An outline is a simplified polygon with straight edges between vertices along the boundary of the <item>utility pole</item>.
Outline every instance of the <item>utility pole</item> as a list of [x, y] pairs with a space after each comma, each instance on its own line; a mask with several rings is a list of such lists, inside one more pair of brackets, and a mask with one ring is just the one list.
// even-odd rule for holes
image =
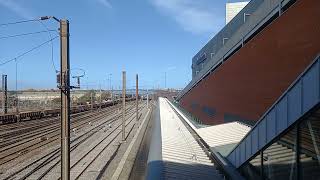
[[92, 112], [94, 108], [93, 101], [93, 89], [90, 93], [91, 109]]
[[16, 88], [15, 98], [16, 112], [18, 115], [19, 111], [19, 105], [18, 90], [18, 81], [17, 83], [18, 79], [18, 66], [17, 59], [15, 59], [15, 64], [16, 62], [15, 66], [16, 72], [15, 71], [16, 75], [15, 73], [16, 78], [16, 82], [15, 87], [16, 85], [15, 89]]
[[114, 102], [113, 91], [113, 87], [112, 85], [111, 94], [111, 99], [114, 106]]
[[125, 139], [125, 121], [126, 109], [125, 105], [126, 107], [126, 101], [125, 103], [126, 95], [126, 71], [123, 71], [122, 74], [123, 78], [123, 82], [122, 97], [122, 101], [123, 105], [122, 114], [123, 118], [122, 116], [122, 140], [124, 143]]
[[112, 74], [110, 72], [109, 77], [109, 90], [111, 90], [111, 86], [112, 78]]
[[147, 91], [147, 108], [149, 108], [149, 99], [148, 88]]
[[69, 50], [69, 21], [64, 19], [60, 21], [60, 42], [61, 60], [60, 65], [61, 63], [60, 78], [61, 100], [61, 157], [61, 180], [70, 180], [70, 73]]
[[165, 90], [166, 88], [166, 71], [165, 73]]
[[102, 108], [102, 93], [101, 84], [99, 84], [100, 88], [99, 86], [100, 90], [100, 96], [99, 100], [100, 104], [100, 111]]
[[7, 100], [8, 102], [7, 93], [7, 75], [2, 75], [2, 105], [3, 113], [6, 114], [7, 114], [8, 110], [7, 109], [8, 104]]
[[136, 74], [136, 121], [138, 121], [138, 95], [139, 97], [138, 92], [138, 74]]

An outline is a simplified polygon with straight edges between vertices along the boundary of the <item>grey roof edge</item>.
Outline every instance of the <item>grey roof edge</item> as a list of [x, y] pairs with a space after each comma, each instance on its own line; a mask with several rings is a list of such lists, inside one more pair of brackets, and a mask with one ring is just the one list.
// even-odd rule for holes
[[[180, 93], [177, 97], [178, 101], [202, 80], [206, 76], [211, 73], [211, 70], [215, 69], [219, 64], [224, 62], [224, 57], [231, 53], [231, 50], [236, 48], [244, 41], [249, 38], [251, 34], [252, 34], [268, 20], [274, 15], [279, 12], [279, 9], [284, 6], [292, 0], [264, 0], [261, 4], [257, 9], [248, 19], [229, 39], [224, 46], [220, 48], [218, 52], [213, 56], [213, 58], [208, 61], [206, 66], [198, 73]], [[251, 3], [250, 2], [247, 6]], [[227, 28], [227, 26], [224, 27]], [[217, 36], [213, 37], [214, 38]]]
[[158, 100], [158, 104], [155, 109], [154, 114], [152, 121], [154, 121], [153, 130], [151, 138], [150, 149], [149, 149], [147, 165], [146, 175], [146, 179], [149, 180], [155, 180], [159, 179], [159, 180], [163, 178], [162, 173], [163, 169], [162, 154], [162, 150], [161, 145], [162, 147], [161, 132], [160, 109], [160, 105]]

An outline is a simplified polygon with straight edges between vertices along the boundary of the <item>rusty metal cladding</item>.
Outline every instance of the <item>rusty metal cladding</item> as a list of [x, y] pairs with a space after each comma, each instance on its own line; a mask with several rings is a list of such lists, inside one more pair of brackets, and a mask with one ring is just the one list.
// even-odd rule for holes
[[248, 120], [254, 123], [275, 101], [320, 52], [320, 13], [319, 9], [320, 5], [320, 1], [306, 0], [300, 0], [294, 4], [281, 15], [248, 42], [238, 51], [212, 73], [204, 79], [180, 100], [181, 105], [195, 116], [207, 124], [219, 124], [227, 121], [243, 119]]

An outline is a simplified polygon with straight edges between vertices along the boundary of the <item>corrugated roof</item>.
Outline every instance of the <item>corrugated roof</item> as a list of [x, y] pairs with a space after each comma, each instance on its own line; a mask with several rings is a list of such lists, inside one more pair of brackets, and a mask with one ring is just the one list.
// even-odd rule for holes
[[159, 97], [161, 130], [162, 150], [163, 170], [163, 174], [165, 179], [204, 179], [213, 178], [222, 179], [222, 177], [215, 168], [214, 165], [201, 147], [197, 142], [192, 135], [181, 121], [178, 116], [164, 98], [160, 98]]
[[217, 125], [200, 128], [196, 127], [182, 112], [182, 111], [173, 104], [172, 103], [168, 101], [174, 108], [179, 114], [198, 134], [209, 146], [219, 153], [224, 156], [228, 155], [231, 150], [237, 145], [246, 134], [250, 131], [251, 127], [238, 122], [234, 122]]
[[222, 155], [225, 156], [229, 154], [229, 153], [241, 140], [250, 130], [251, 129], [250, 127], [245, 125], [238, 122], [233, 122], [229, 123], [218, 125], [202, 128], [196, 130], [200, 137], [212, 148], [213, 148]]

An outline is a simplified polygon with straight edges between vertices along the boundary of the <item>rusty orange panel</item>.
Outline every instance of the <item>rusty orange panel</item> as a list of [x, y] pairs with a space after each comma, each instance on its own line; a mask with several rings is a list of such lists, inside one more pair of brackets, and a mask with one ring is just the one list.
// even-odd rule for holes
[[190, 112], [207, 124], [215, 124], [224, 123], [226, 119], [243, 119], [252, 121], [256, 121], [276, 100], [311, 62], [320, 51], [320, 1], [310, 0], [298, 0], [297, 2], [246, 44], [236, 53], [232, 56], [215, 71], [203, 80], [194, 88], [180, 100], [181, 105]]

